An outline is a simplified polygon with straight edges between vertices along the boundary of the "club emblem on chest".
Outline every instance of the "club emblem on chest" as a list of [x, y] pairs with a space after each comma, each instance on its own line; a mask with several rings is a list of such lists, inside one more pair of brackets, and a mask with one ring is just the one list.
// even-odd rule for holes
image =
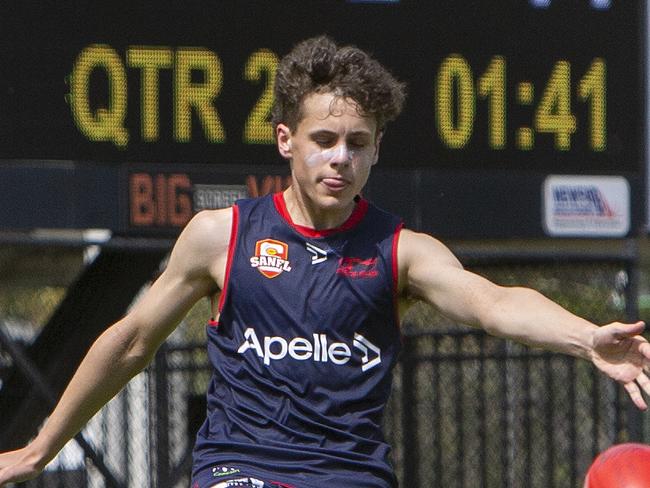
[[260, 273], [267, 278], [273, 278], [284, 272], [291, 272], [291, 267], [288, 258], [288, 245], [284, 242], [272, 239], [264, 239], [256, 242], [255, 251], [255, 255], [250, 258], [251, 267], [257, 268]]

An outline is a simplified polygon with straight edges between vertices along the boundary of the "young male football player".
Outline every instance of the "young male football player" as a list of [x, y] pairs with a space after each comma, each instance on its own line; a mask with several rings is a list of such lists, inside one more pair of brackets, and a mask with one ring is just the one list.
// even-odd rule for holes
[[290, 162], [292, 183], [285, 192], [239, 202], [231, 208], [198, 213], [185, 228], [173, 249], [167, 268], [127, 316], [108, 329], [92, 346], [43, 429], [26, 448], [0, 455], [0, 484], [34, 478], [76, 432], [147, 363], [196, 301], [222, 291], [215, 317], [208, 327], [208, 351], [214, 370], [207, 392], [207, 418], [198, 433], [194, 454], [193, 487], [377, 488], [397, 485], [381, 429], [381, 415], [390, 391], [391, 374], [400, 346], [397, 298], [406, 294], [429, 302], [453, 320], [483, 328], [489, 333], [589, 360], [604, 373], [623, 384], [635, 405], [647, 408], [641, 390], [650, 395], [650, 382], [645, 374], [650, 363], [650, 345], [640, 336], [645, 324], [613, 323], [599, 327], [569, 312], [531, 289], [499, 286], [464, 269], [448, 248], [431, 236], [403, 228], [400, 219], [377, 208], [360, 195], [373, 166], [377, 162], [386, 125], [399, 114], [405, 97], [403, 85], [367, 53], [320, 36], [300, 43], [278, 66], [273, 118], [279, 153]]

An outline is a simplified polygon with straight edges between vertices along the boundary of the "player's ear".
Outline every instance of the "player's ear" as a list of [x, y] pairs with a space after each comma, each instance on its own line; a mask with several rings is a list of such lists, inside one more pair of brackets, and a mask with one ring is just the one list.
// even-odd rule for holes
[[292, 141], [291, 143], [292, 136], [291, 131], [286, 125], [282, 124], [278, 124], [276, 127], [276, 137], [278, 150], [281, 156], [286, 159], [292, 159]]

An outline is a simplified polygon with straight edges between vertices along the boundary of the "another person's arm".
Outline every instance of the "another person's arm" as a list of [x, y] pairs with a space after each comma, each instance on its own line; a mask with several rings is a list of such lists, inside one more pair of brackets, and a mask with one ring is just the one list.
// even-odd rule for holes
[[650, 369], [650, 344], [640, 335], [644, 329], [644, 323], [625, 324], [617, 322], [600, 327], [571, 313], [538, 292], [528, 288], [499, 286], [482, 277], [463, 269], [456, 257], [442, 243], [427, 235], [405, 230], [400, 234], [398, 260], [400, 271], [400, 286], [411, 295], [429, 302], [451, 319], [470, 325], [483, 328], [492, 335], [511, 339], [532, 346], [568, 354], [592, 361], [604, 373], [623, 384], [636, 406], [642, 410], [648, 408], [640, 389], [650, 396], [650, 381], [646, 374]]
[[56, 407], [37, 437], [25, 448], [0, 455], [0, 485], [12, 481], [21, 481], [35, 477], [59, 451], [86, 423], [98, 410], [125, 386], [127, 382], [148, 364], [161, 344], [174, 329], [197, 300], [214, 292], [222, 283], [231, 225], [231, 210], [202, 212], [190, 222], [179, 238], [172, 252], [166, 269], [128, 314], [109, 328], [95, 341], [74, 375]]

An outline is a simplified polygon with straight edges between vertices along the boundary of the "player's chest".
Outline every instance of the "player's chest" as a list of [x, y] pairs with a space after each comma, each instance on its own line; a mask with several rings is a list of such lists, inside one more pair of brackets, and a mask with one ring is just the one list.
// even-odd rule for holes
[[247, 291], [252, 299], [286, 300], [288, 296], [294, 301], [316, 300], [323, 303], [345, 300], [371, 301], [386, 292], [391, 280], [389, 263], [380, 246], [373, 243], [342, 239], [316, 240], [282, 236], [265, 237], [241, 240], [233, 262], [231, 273], [240, 291]]

